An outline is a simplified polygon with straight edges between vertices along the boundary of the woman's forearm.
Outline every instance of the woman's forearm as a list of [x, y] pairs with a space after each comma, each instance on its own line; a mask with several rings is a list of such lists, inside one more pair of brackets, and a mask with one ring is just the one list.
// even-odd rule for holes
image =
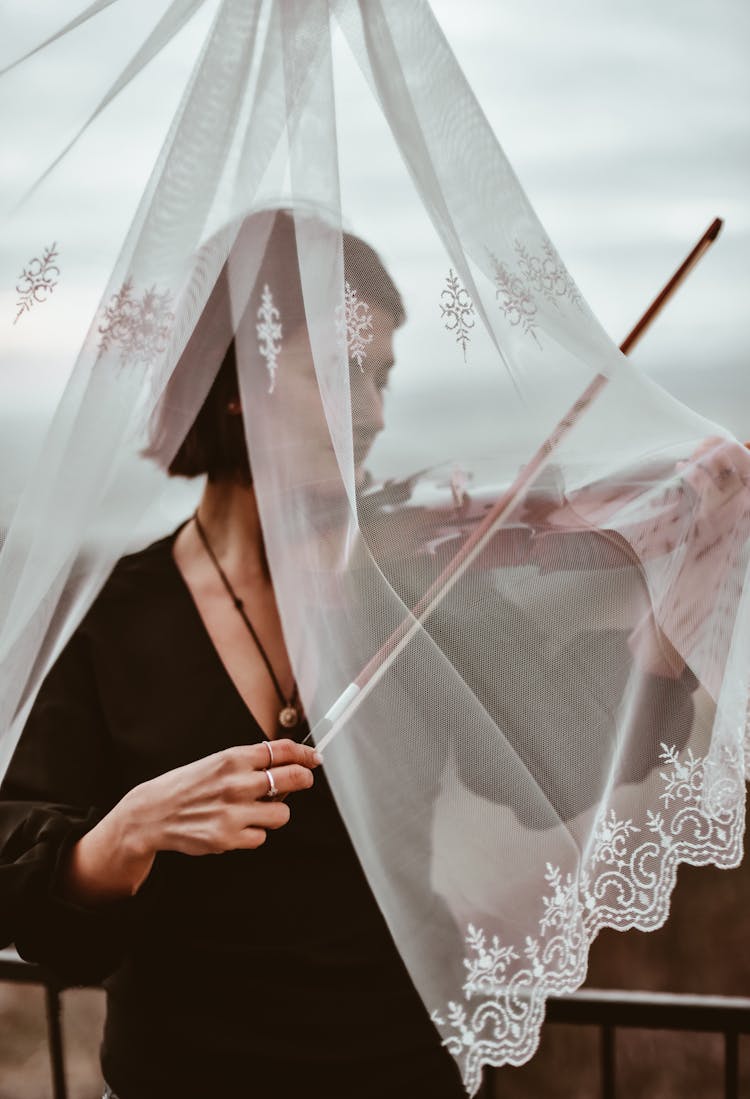
[[71, 849], [61, 877], [60, 886], [65, 899], [84, 906], [94, 906], [130, 897], [136, 893], [147, 878], [154, 860], [155, 852], [146, 841], [129, 806], [127, 796], [90, 831], [83, 836]]

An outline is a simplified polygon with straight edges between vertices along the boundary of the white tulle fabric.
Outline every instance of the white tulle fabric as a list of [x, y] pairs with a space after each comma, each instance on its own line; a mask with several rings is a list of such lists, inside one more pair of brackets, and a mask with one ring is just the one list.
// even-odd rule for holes
[[[734, 866], [741, 858], [750, 647], [750, 464], [746, 450], [640, 375], [598, 325], [530, 205], [425, 2], [355, 0], [176, 0], [154, 12], [95, 2], [65, 27], [47, 26], [5, 45], [2, 103], [46, 64], [71, 70], [91, 58], [75, 96], [58, 83], [52, 124], [28, 114], [12, 124], [18, 158], [3, 184], [7, 219], [0, 259], [3, 337], [0, 402], [14, 446], [0, 485], [0, 771], [6, 765], [39, 682], [121, 555], [168, 529], [194, 505], [195, 488], [172, 484], [143, 448], [157, 449], [163, 466], [174, 456], [234, 339], [251, 466], [288, 648], [337, 802], [405, 963], [471, 1093], [478, 1087], [481, 1064], [523, 1063], [535, 1051], [547, 996], [575, 989], [584, 980], [589, 944], [601, 926], [650, 929], [664, 922], [679, 861]], [[522, 468], [529, 470], [504, 518], [467, 561], [456, 556]]]

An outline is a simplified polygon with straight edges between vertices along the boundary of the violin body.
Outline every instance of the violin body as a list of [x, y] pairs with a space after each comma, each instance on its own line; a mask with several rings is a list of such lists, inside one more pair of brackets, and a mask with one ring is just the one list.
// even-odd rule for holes
[[[664, 486], [669, 469], [663, 465], [640, 471], [637, 477], [599, 483], [567, 495], [555, 468], [541, 485], [533, 485], [522, 502], [493, 533], [472, 564], [472, 569], [536, 567], [540, 572], [621, 567], [638, 563], [631, 542], [642, 541], [647, 528], [673, 526], [682, 492], [671, 469], [671, 481]], [[459, 492], [411, 479], [407, 482], [390, 482], [360, 500], [360, 525], [371, 553], [384, 568], [418, 559], [430, 560], [436, 573], [452, 558], [497, 504], [505, 486], [472, 490], [463, 486]], [[626, 504], [631, 504], [640, 495], [649, 496], [647, 521], [632, 520], [618, 529], [607, 525]]]

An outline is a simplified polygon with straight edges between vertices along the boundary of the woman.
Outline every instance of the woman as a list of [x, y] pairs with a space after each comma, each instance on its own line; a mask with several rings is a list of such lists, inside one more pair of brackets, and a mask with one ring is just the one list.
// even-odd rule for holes
[[[287, 592], [275, 592], [268, 567], [252, 475], [288, 495], [284, 517], [305, 510], [300, 536], [315, 566], [329, 630], [365, 642], [348, 663], [360, 668], [382, 643], [383, 622], [367, 608], [378, 597], [364, 563], [368, 551], [406, 604], [412, 607], [455, 551], [456, 534], [438, 515], [398, 506], [409, 487], [371, 492], [363, 464], [381, 427], [394, 332], [405, 316], [399, 294], [374, 252], [358, 238], [344, 236], [344, 267], [349, 296], [367, 302], [369, 326], [364, 325], [350, 365], [352, 476], [367, 546], [347, 538], [346, 468], [339, 469], [311, 353], [310, 301], [304, 299], [292, 221], [286, 213], [250, 217], [243, 225], [231, 254], [233, 287], [251, 286], [236, 327], [231, 318], [226, 270], [218, 282], [162, 400], [149, 451], [172, 475], [208, 475], [197, 514], [162, 541], [121, 561], [39, 693], [9, 773], [0, 806], [2, 939], [73, 982], [107, 979], [107, 1022], [102, 1050], [103, 1073], [118, 1099], [150, 1099], [151, 1096], [430, 1096], [445, 1099], [463, 1095], [458, 1073], [417, 997], [354, 853], [313, 750], [299, 744], [307, 732], [288, 654], [297, 640]], [[621, 784], [640, 781], [656, 765], [660, 737], [682, 746], [689, 738], [696, 682], [683, 665], [662, 660], [662, 645], [640, 643], [636, 654], [643, 673], [627, 696], [632, 632], [627, 622], [566, 620], [567, 600], [547, 601], [558, 647], [549, 644], [534, 607], [517, 590], [526, 552], [576, 581], [577, 570], [628, 572], [633, 607], [645, 613], [647, 642], [654, 634], [639, 572], [625, 547], [547, 504], [539, 516], [501, 533], [482, 564], [447, 596], [420, 639], [427, 660], [431, 644], [456, 668], [495, 732], [502, 730], [506, 751], [470, 724], [466, 694], [446, 690], [438, 718], [404, 734], [403, 723], [381, 717], [413, 712], [398, 667], [385, 682], [389, 703], [366, 713], [384, 780], [376, 786], [395, 857], [388, 861], [389, 889], [422, 917], [408, 945], [425, 972], [461, 958], [460, 925], [477, 911], [508, 907], [511, 919], [534, 857], [548, 856], [557, 824], [564, 843], [597, 804], [623, 739], [615, 713], [625, 698], [632, 738], [641, 738], [636, 760], [618, 770]], [[498, 882], [472, 862], [465, 830], [451, 832], [451, 805], [442, 787], [443, 763], [453, 766], [462, 813], [468, 799], [478, 810], [475, 844], [516, 843], [526, 836], [530, 855], [517, 858], [518, 880]], [[196, 380], [207, 355], [223, 363], [194, 421], [175, 448], [175, 424], [194, 407]], [[257, 342], [256, 317], [277, 308], [284, 338], [263, 335], [267, 356], [244, 359]], [[295, 664], [312, 700], [317, 689], [316, 653], [299, 647]], [[249, 367], [254, 397], [270, 396], [255, 408], [249, 461], [241, 408], [247, 402]], [[596, 675], [572, 694], [566, 658], [572, 650]], [[566, 735], [567, 766], [550, 769], [547, 745]], [[389, 774], [420, 776], [413, 803]], [[256, 233], [264, 237], [260, 270], [251, 265]], [[288, 597], [282, 636], [276, 595]], [[492, 636], [494, 663], [480, 650]], [[359, 618], [347, 635], [345, 615]]]
[[[180, 387], [196, 375], [195, 349], [226, 305], [220, 280], [162, 402], [150, 450], [175, 476], [208, 476], [196, 515], [170, 536], [120, 561], [40, 690], [4, 784], [0, 815], [0, 939], [74, 983], [106, 981], [107, 1015], [101, 1057], [109, 1094], [124, 1099], [230, 1096], [427, 1096], [448, 1099], [464, 1094], [459, 1077], [406, 973], [344, 829], [313, 748], [300, 744], [307, 731], [270, 579], [244, 435], [234, 342], [176, 455], [165, 454], [170, 410], [181, 408]], [[275, 214], [256, 287], [283, 285], [284, 351], [278, 361], [278, 386], [294, 385], [307, 441], [306, 473], [322, 501], [335, 462], [322, 409], [305, 393], [305, 373], [312, 368], [290, 216]], [[373, 251], [358, 238], [344, 236], [345, 275], [351, 287], [368, 297], [374, 327], [365, 360], [352, 365], [355, 481], [365, 484], [364, 461], [382, 422], [382, 392], [393, 357], [392, 336], [404, 315], [399, 294]], [[245, 314], [254, 320], [258, 304], [256, 292]], [[283, 284], [275, 277], [285, 256], [287, 265]], [[251, 217], [237, 240], [254, 230]]]

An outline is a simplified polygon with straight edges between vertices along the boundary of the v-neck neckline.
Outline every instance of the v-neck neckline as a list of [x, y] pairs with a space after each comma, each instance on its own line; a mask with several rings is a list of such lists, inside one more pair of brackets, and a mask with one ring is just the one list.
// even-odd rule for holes
[[181, 571], [174, 555], [174, 548], [177, 537], [191, 519], [187, 519], [177, 527], [175, 531], [167, 538], [167, 552], [169, 559], [169, 567], [189, 604], [194, 618], [205, 643], [212, 654], [215, 663], [218, 667], [222, 676], [232, 691], [236, 700], [240, 705], [250, 720], [256, 727], [263, 741], [271, 741], [251, 708], [245, 700], [233, 678], [230, 674], [212, 638], [185, 577]]

